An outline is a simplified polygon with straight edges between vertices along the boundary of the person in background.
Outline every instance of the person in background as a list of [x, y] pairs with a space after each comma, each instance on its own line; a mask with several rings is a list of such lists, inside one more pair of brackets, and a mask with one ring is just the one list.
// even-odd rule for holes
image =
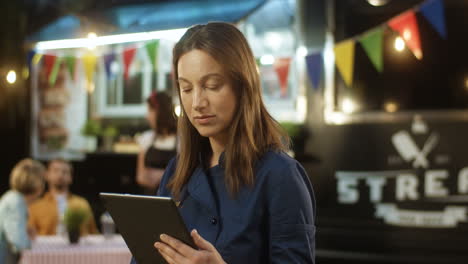
[[161, 180], [164, 170], [169, 162], [176, 154], [176, 147], [177, 143], [176, 130], [177, 125], [172, 100], [166, 93], [153, 91], [151, 95], [147, 98], [147, 106], [148, 108], [146, 117], [152, 130], [142, 135], [139, 140], [141, 149], [137, 159], [137, 173], [136, 180], [138, 184], [144, 188], [144, 194], [154, 194]]
[[191, 27], [173, 48], [173, 67], [182, 109], [178, 125], [180, 148], [177, 157], [170, 162], [163, 176], [158, 192], [159, 196], [173, 197], [198, 249], [193, 248], [166, 234], [162, 234], [159, 241], [155, 241], [154, 247], [170, 264], [187, 263], [227, 263], [231, 264], [258, 263], [315, 263], [315, 198], [309, 178], [302, 165], [286, 154], [290, 144], [289, 137], [267, 111], [262, 99], [259, 74], [254, 56], [243, 34], [233, 25], [226, 23], [210, 23]]
[[44, 178], [45, 168], [40, 162], [27, 158], [22, 160], [15, 165], [10, 175], [10, 190], [3, 194], [0, 200], [0, 263], [5, 264], [10, 264], [17, 263], [19, 259], [21, 251], [31, 247], [31, 240], [34, 236], [34, 230], [28, 228], [28, 205], [38, 198], [44, 190], [45, 184]]
[[72, 165], [68, 161], [61, 159], [54, 159], [49, 162], [46, 174], [46, 180], [48, 184], [48, 190], [42, 198], [30, 205], [29, 210], [30, 215], [29, 220], [29, 226], [35, 229], [38, 235], [49, 235], [64, 234], [66, 231], [63, 221], [63, 217], [66, 210], [71, 204], [78, 206], [87, 210], [89, 216], [80, 229], [80, 234], [83, 235], [97, 233], [97, 229], [91, 208], [88, 202], [83, 198], [70, 192], [69, 188], [72, 183]]

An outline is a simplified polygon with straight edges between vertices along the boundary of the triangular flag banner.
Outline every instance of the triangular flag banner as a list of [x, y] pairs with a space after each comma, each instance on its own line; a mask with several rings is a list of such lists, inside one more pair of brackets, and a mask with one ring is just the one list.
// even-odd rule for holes
[[383, 68], [383, 57], [382, 53], [383, 37], [383, 28], [378, 28], [366, 34], [359, 40], [369, 58], [378, 72], [382, 72]]
[[82, 57], [84, 69], [85, 71], [86, 77], [88, 81], [88, 82], [92, 82], [93, 80], [97, 59], [95, 55], [91, 53], [87, 53]]
[[109, 53], [111, 54], [106, 54], [104, 57], [104, 63], [107, 76], [108, 79], [111, 79], [113, 76], [111, 69], [112, 62], [115, 60], [115, 54], [113, 53]]
[[288, 78], [289, 68], [291, 60], [291, 58], [276, 58], [273, 66], [274, 66], [276, 72], [278, 76], [280, 85], [280, 96], [282, 97], [286, 97], [287, 95], [287, 90]]
[[354, 65], [355, 41], [351, 39], [338, 43], [334, 48], [335, 59], [337, 67], [341, 75], [347, 86], [351, 86], [353, 81]]
[[76, 61], [76, 58], [73, 56], [66, 56], [64, 59], [71, 78], [73, 81], [74, 77]]
[[430, 0], [421, 5], [420, 10], [423, 15], [444, 39], [447, 37], [445, 22], [444, 8], [443, 1], [441, 0]]
[[32, 61], [34, 65], [37, 65], [40, 61], [43, 56], [43, 54], [37, 53], [36, 53], [33, 58]]
[[47, 79], [49, 80], [52, 69], [54, 65], [55, 61], [57, 57], [53, 55], [44, 55], [44, 64], [45, 68], [46, 78]]
[[410, 10], [390, 20], [388, 24], [392, 29], [398, 32], [417, 59], [422, 59], [422, 51], [420, 43], [420, 38], [418, 26], [415, 14], [413, 10]]
[[50, 74], [49, 77], [49, 84], [50, 86], [54, 86], [57, 79], [57, 78], [60, 68], [63, 58], [61, 57], [57, 57], [57, 58], [55, 61]]
[[130, 49], [124, 50], [123, 54], [124, 66], [124, 76], [125, 80], [127, 80], [129, 76], [129, 69], [130, 65], [132, 62], [136, 52], [136, 48], [132, 48]]
[[305, 57], [308, 75], [310, 80], [311, 80], [313, 87], [313, 88], [318, 89], [321, 78], [323, 67], [323, 57], [321, 52], [309, 55]]
[[30, 50], [27, 54], [27, 61], [28, 69], [31, 69], [32, 63], [32, 61], [36, 53], [35, 50]]
[[157, 59], [159, 43], [159, 40], [157, 40], [146, 44], [146, 49], [150, 59], [151, 64], [152, 64], [155, 71], [157, 71]]

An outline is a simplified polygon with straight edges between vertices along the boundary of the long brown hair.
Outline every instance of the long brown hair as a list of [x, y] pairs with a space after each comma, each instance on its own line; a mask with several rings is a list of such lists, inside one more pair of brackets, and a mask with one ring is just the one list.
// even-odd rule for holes
[[168, 135], [176, 133], [177, 126], [177, 122], [171, 97], [167, 94], [163, 92], [159, 92], [153, 91], [146, 101], [148, 105], [151, 109], [155, 110], [156, 120], [155, 130], [154, 132], [158, 135]]
[[[178, 82], [178, 63], [181, 56], [194, 49], [202, 50], [213, 57], [219, 63], [223, 66], [232, 82], [238, 105], [238, 110], [235, 114], [231, 123], [228, 142], [225, 148], [223, 167], [225, 171], [225, 181], [228, 189], [232, 195], [236, 195], [242, 186], [252, 186], [255, 180], [254, 169], [255, 164], [267, 150], [285, 150], [289, 148], [290, 141], [287, 135], [267, 111], [262, 100], [259, 74], [253, 54], [243, 34], [233, 25], [226, 23], [214, 22], [203, 25], [197, 25], [190, 28], [175, 46], [173, 52], [173, 65], [175, 81], [180, 98], [180, 90]], [[178, 123], [178, 128], [181, 144], [174, 176], [168, 185], [174, 196], [178, 197], [182, 188], [189, 180], [196, 167], [200, 165], [198, 156], [200, 152], [205, 152], [209, 147], [209, 142], [207, 138], [201, 136], [191, 123], [183, 108]]]

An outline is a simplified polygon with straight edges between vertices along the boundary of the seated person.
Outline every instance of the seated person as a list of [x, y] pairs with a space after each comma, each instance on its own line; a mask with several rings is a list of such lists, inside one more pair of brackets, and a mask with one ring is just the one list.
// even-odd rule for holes
[[46, 174], [46, 180], [48, 184], [48, 190], [42, 198], [34, 203], [28, 208], [30, 213], [29, 222], [30, 227], [35, 229], [38, 235], [48, 235], [63, 234], [66, 230], [63, 221], [63, 217], [66, 210], [70, 204], [74, 204], [79, 205], [89, 211], [89, 218], [82, 224], [80, 231], [80, 235], [92, 234], [97, 233], [97, 230], [92, 211], [90, 206], [86, 199], [70, 193], [69, 188], [72, 182], [72, 165], [67, 161], [60, 159], [56, 159], [49, 162]]
[[30, 159], [23, 159], [14, 167], [10, 175], [10, 189], [1, 196], [0, 201], [0, 263], [5, 264], [13, 264], [18, 262], [21, 251], [30, 247], [34, 232], [27, 228], [28, 218], [27, 205], [39, 198], [45, 187], [44, 177], [45, 169], [40, 162]]

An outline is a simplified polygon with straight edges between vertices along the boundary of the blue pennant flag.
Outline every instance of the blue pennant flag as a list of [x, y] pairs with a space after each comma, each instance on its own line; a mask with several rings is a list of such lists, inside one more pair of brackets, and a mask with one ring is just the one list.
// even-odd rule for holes
[[305, 59], [306, 59], [306, 63], [308, 75], [312, 83], [313, 87], [313, 88], [318, 89], [320, 82], [322, 73], [323, 65], [323, 57], [321, 52], [318, 52], [318, 53], [307, 55]]
[[105, 70], [106, 70], [107, 77], [108, 79], [112, 79], [113, 75], [111, 69], [111, 65], [112, 63], [115, 59], [115, 54], [113, 53], [109, 53], [111, 54], [106, 54], [104, 57]]
[[30, 50], [29, 52], [28, 50], [27, 57], [27, 61], [28, 69], [31, 70], [32, 60], [34, 56], [36, 53], [36, 51], [34, 50]]
[[447, 36], [445, 22], [444, 8], [443, 1], [441, 0], [431, 0], [426, 2], [420, 7], [420, 11], [423, 15], [430, 23], [445, 40]]

